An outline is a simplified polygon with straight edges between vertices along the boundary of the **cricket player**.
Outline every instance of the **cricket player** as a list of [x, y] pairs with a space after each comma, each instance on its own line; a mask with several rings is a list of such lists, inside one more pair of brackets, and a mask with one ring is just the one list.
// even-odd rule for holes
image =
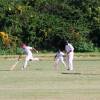
[[73, 63], [74, 51], [74, 46], [73, 48], [72, 44], [68, 43], [68, 41], [66, 41], [65, 46], [65, 50], [67, 54], [66, 59], [68, 63], [68, 70], [73, 70]]
[[55, 56], [55, 61], [54, 66], [55, 70], [58, 70], [59, 61], [60, 62], [65, 66], [66, 69], [66, 63], [64, 61], [64, 53], [62, 51], [58, 50]]
[[38, 54], [38, 52], [35, 48], [25, 45], [27, 44], [22, 44], [21, 47], [26, 55], [24, 65], [22, 68], [23, 71], [27, 66], [29, 60], [30, 61], [38, 61], [40, 59], [38, 58], [34, 58], [32, 54], [32, 50], [36, 51]]

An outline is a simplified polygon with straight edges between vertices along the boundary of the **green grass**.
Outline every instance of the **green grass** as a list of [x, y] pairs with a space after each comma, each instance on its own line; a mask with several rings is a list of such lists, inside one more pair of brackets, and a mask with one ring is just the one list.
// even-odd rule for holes
[[100, 60], [95, 57], [91, 59], [92, 58], [84, 58], [78, 59], [80, 58], [75, 57], [74, 64], [74, 71], [66, 71], [62, 64], [60, 64], [59, 71], [54, 71], [53, 68], [53, 60], [47, 61], [49, 60], [45, 60], [37, 62], [30, 62], [28, 67], [26, 71], [21, 71], [21, 66], [23, 65], [23, 61], [20, 61], [20, 62], [14, 71], [9, 71], [10, 67], [17, 61], [13, 59], [7, 60], [9, 59], [0, 59], [0, 100], [99, 100], [100, 98]]

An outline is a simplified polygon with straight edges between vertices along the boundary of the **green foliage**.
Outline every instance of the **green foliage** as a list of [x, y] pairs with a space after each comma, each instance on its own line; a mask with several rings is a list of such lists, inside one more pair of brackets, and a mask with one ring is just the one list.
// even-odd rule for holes
[[[93, 51], [94, 46], [96, 46], [100, 47], [99, 35], [100, 31], [99, 29], [100, 25], [100, 1], [98, 0], [50, 0], [4, 0], [0, 0], [0, 31], [2, 31], [7, 32], [10, 36], [14, 36], [18, 38], [19, 41], [24, 42], [39, 49], [44, 50], [54, 50], [58, 48], [64, 49], [64, 41], [68, 39], [71, 43], [72, 42], [77, 52], [78, 51], [82, 52], [89, 51]], [[20, 46], [20, 42], [16, 41], [16, 46]], [[1, 48], [3, 47], [2, 42], [1, 40], [0, 43]], [[12, 50], [10, 50], [14, 52], [16, 51]]]
[[74, 46], [75, 44], [75, 51], [80, 52], [93, 52], [95, 50], [93, 44], [92, 43], [87, 41], [83, 39], [79, 40], [81, 41], [75, 43]]

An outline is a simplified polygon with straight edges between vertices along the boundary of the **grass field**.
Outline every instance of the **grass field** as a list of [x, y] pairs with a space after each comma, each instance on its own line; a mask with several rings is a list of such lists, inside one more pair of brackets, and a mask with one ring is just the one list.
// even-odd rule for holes
[[26, 71], [21, 71], [21, 66], [23, 65], [23, 61], [20, 61], [20, 62], [14, 71], [11, 71], [9, 70], [12, 64], [13, 65], [16, 60], [14, 59], [6, 59], [4, 58], [0, 59], [0, 100], [100, 100], [100, 58], [98, 57], [80, 57], [76, 56], [74, 62], [74, 71], [68, 71], [62, 66], [64, 65], [60, 65], [59, 71], [54, 71], [53, 68], [53, 62], [52, 57], [50, 61], [49, 60], [45, 60], [37, 62], [30, 62], [28, 66]]

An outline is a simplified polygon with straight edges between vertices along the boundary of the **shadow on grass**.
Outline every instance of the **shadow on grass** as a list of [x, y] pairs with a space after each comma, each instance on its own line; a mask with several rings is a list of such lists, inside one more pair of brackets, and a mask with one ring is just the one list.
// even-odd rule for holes
[[71, 73], [73, 72], [69, 73], [64, 73], [66, 72], [60, 74], [64, 74], [69, 75], [69, 74], [74, 75], [91, 75], [95, 76], [96, 75], [100, 75], [100, 73], [95, 73], [97, 74], [93, 73], [73, 73], [75, 72]]
[[36, 68], [35, 70], [40, 71], [44, 70], [41, 68]]
[[76, 73], [72, 72], [74, 73], [70, 72], [72, 73], [67, 73], [64, 72], [60, 74], [68, 74], [77, 75], [81, 75], [81, 73]]
[[3, 69], [1, 70], [0, 71], [12, 71], [10, 70]]

